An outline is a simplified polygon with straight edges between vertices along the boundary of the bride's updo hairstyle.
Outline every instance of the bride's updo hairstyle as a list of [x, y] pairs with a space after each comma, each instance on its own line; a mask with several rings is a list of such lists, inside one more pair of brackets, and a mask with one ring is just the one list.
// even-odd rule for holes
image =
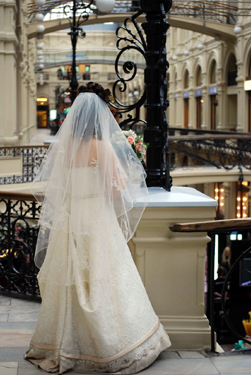
[[[98, 99], [94, 100], [92, 98], [92, 105], [88, 105], [88, 113], [85, 112], [86, 108], [85, 103], [77, 109], [79, 110], [75, 110], [75, 114], [73, 119], [72, 134], [73, 139], [80, 139], [84, 141], [89, 141], [92, 137], [102, 141], [100, 126], [100, 119], [98, 120], [99, 116], [97, 112], [98, 112], [96, 104]], [[91, 93], [97, 95], [102, 101], [104, 103], [107, 105], [107, 110], [109, 111], [108, 103], [108, 99], [111, 94], [110, 89], [105, 89], [99, 84], [93, 82], [89, 82], [85, 85], [81, 85], [78, 89], [78, 96], [80, 96]], [[87, 123], [83, 123], [83, 118], [87, 119]], [[89, 99], [85, 98], [87, 99], [82, 102], [87, 103]], [[80, 100], [77, 96], [76, 101]], [[85, 115], [83, 116], [83, 112]], [[74, 106], [74, 101], [73, 106]]]
[[100, 97], [104, 102], [108, 103], [108, 99], [110, 95], [111, 97], [111, 92], [109, 89], [105, 89], [99, 84], [93, 82], [89, 82], [85, 85], [83, 85], [79, 86], [78, 90], [78, 94], [83, 93], [89, 92], [90, 93], [94, 93]]

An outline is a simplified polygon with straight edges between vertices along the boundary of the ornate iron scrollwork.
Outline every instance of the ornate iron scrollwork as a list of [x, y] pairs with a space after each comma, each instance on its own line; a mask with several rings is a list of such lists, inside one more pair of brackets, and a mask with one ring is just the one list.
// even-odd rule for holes
[[6, 176], [0, 177], [0, 185], [11, 184], [23, 183], [32, 182], [43, 160], [49, 148], [45, 146], [18, 146], [16, 147], [4, 147], [0, 148], [0, 157], [4, 157], [7, 156], [13, 158], [20, 158], [22, 161], [22, 174], [18, 175], [20, 174], [10, 176]]
[[11, 199], [1, 199], [0, 202], [3, 207], [0, 213], [0, 225], [1, 229], [0, 234], [0, 290], [3, 290], [28, 295], [39, 296], [39, 289], [37, 279], [38, 270], [34, 263], [34, 255], [38, 232], [38, 228], [37, 223], [41, 207], [37, 202]]
[[[169, 146], [172, 156], [170, 161], [171, 169], [173, 170], [178, 167], [183, 167], [175, 163], [174, 153], [177, 152], [191, 158], [192, 164], [197, 165], [210, 165], [219, 169], [223, 168], [227, 170], [231, 170], [238, 167], [240, 174], [240, 180], [242, 179], [243, 173], [243, 168], [250, 170], [251, 168], [251, 142], [250, 135], [244, 135], [232, 134], [229, 132], [213, 132], [201, 130], [199, 131], [192, 129], [185, 129], [186, 135], [182, 140], [182, 135], [178, 138], [174, 140], [169, 136]], [[173, 133], [179, 129], [176, 128], [169, 128], [169, 131]], [[180, 133], [185, 131], [179, 130]]]
[[[139, 115], [139, 110], [146, 100], [145, 90], [138, 100], [132, 104], [124, 104], [118, 99], [117, 90], [118, 90], [122, 93], [126, 92], [128, 88], [128, 83], [134, 79], [137, 73], [137, 64], [129, 59], [123, 63], [120, 62], [125, 53], [132, 50], [138, 52], [145, 60], [146, 42], [142, 31], [136, 19], [144, 12], [141, 10], [129, 18], [125, 19], [124, 24], [116, 30], [117, 42], [117, 47], [120, 52], [117, 57], [115, 63], [115, 71], [118, 77], [113, 86], [112, 93], [114, 98], [114, 102], [110, 101], [109, 103], [111, 107], [115, 109], [122, 119], [122, 115], [135, 109], [136, 109], [135, 117], [129, 114], [125, 120], [120, 123], [121, 128], [132, 128], [137, 123], [141, 122], [142, 124], [146, 124], [145, 120], [140, 120]], [[119, 66], [122, 66], [123, 71], [128, 77], [123, 77], [119, 70]], [[129, 25], [130, 21], [137, 32], [133, 32]], [[122, 46], [123, 42], [128, 43], [124, 46]]]

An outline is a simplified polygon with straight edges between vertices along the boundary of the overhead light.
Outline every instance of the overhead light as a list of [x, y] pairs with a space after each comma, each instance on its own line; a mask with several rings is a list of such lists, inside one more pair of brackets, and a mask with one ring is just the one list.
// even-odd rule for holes
[[39, 7], [41, 7], [45, 5], [46, 0], [35, 0], [35, 4]]
[[44, 15], [41, 13], [37, 13], [35, 17], [35, 20], [38, 22], [42, 22], [44, 18]]
[[108, 13], [112, 11], [115, 5], [115, 0], [96, 0], [96, 5], [99, 11], [104, 13]]
[[237, 24], [234, 29], [234, 33], [237, 35], [241, 33], [242, 31], [241, 27]]
[[204, 49], [204, 45], [201, 43], [200, 42], [197, 46], [197, 47], [200, 51]]
[[49, 100], [45, 97], [40, 97], [36, 99], [38, 100], [36, 101], [47, 101]]
[[42, 33], [46, 30], [45, 29], [44, 25], [38, 25], [37, 27], [37, 31], [38, 33]]
[[177, 61], [178, 59], [179, 58], [175, 55], [172, 57], [173, 61]]

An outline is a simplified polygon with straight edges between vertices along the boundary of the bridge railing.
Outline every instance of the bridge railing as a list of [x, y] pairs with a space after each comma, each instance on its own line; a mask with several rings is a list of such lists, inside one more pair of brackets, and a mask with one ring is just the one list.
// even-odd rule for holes
[[[169, 13], [169, 16], [181, 16], [190, 17], [203, 20], [209, 20], [226, 24], [235, 24], [239, 15], [239, 14], [251, 9], [250, 4], [241, 2], [241, 4], [237, 1], [232, 1], [229, 3], [225, 1], [190, 1], [178, 0], [173, 2], [173, 5]], [[140, 10], [140, 4], [139, 0], [116, 0], [115, 6], [111, 14], [120, 13], [135, 13]], [[58, 19], [66, 18], [63, 8], [68, 1], [62, 1], [60, 6], [54, 6], [59, 3], [48, 2], [43, 8], [46, 13], [45, 20]], [[29, 18], [30, 22], [34, 22], [36, 13], [38, 9], [33, 3], [29, 3], [28, 10]], [[94, 6], [91, 13], [101, 15]]]
[[238, 12], [239, 8], [237, 7], [238, 3], [236, 0], [236, 5], [229, 4], [219, 1], [212, 1], [214, 2], [206, 1], [175, 1], [170, 12], [170, 16], [184, 16], [199, 19], [205, 21], [209, 20], [226, 24], [235, 24], [237, 20]]
[[[113, 50], [85, 50], [83, 51], [79, 50], [76, 56], [76, 60], [77, 64], [107, 64], [114, 65], [118, 53], [116, 49]], [[43, 56], [44, 62], [44, 69], [49, 68], [67, 65], [71, 65], [72, 56], [72, 52], [65, 52], [51, 53], [48, 51], [44, 50]], [[128, 50], [119, 63], [120, 66], [124, 64], [129, 59], [135, 62], [140, 70], [145, 67], [145, 62], [141, 54], [136, 53]], [[39, 63], [37, 61], [35, 65], [35, 70], [38, 70]]]
[[[80, 81], [91, 81], [106, 82], [110, 82], [110, 81], [114, 82], [117, 77], [116, 73], [103, 73], [97, 72], [93, 71], [95, 72], [89, 72], [83, 73], [81, 72], [77, 72], [77, 78], [80, 85], [83, 83]], [[70, 81], [71, 77], [70, 74], [72, 74], [68, 71], [64, 72], [64, 73], [60, 71], [52, 73], [43, 72], [43, 80], [47, 82], [52, 81]]]
[[230, 170], [237, 167], [242, 175], [244, 168], [251, 170], [251, 133], [222, 132], [206, 130], [187, 129], [175, 128], [168, 128], [169, 136], [168, 135], [169, 150], [169, 155], [170, 171], [182, 167], [187, 167], [212, 166], [218, 169], [224, 168], [222, 169]]

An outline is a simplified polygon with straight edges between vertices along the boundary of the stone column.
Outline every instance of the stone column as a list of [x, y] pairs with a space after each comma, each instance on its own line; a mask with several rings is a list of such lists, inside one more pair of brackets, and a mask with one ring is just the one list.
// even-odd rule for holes
[[172, 349], [198, 349], [204, 347], [210, 347], [210, 330], [209, 323], [204, 313], [204, 288], [206, 245], [210, 240], [206, 233], [174, 233], [168, 228], [175, 223], [213, 220], [215, 216], [215, 209], [217, 202], [192, 188], [178, 187], [173, 187], [171, 192], [166, 192], [160, 188], [150, 188], [150, 201], [130, 245], [136, 265], [146, 288], [149, 297], [156, 312], [169, 335], [172, 342]]
[[0, 116], [1, 120], [0, 133], [0, 145], [8, 145], [13, 143], [17, 143], [18, 139], [14, 134], [16, 129], [16, 107], [17, 103], [16, 92], [16, 51], [17, 39], [15, 29], [16, 6], [15, 2], [7, 2], [5, 1], [0, 3], [0, 71], [1, 93], [1, 101]]
[[188, 128], [196, 128], [196, 113], [195, 102], [194, 91], [193, 80], [193, 76], [190, 76], [189, 79], [189, 121]]
[[229, 219], [231, 218], [231, 214], [230, 210], [231, 204], [230, 185], [230, 183], [226, 182], [223, 183], [224, 190], [225, 200], [224, 198], [225, 210], [225, 219]]
[[208, 129], [210, 128], [209, 123], [210, 120], [209, 119], [210, 116], [209, 111], [209, 102], [208, 87], [205, 82], [206, 82], [206, 73], [202, 73], [202, 80], [203, 84], [202, 89], [202, 101], [203, 99], [202, 108], [202, 122], [201, 127], [203, 130]]
[[223, 102], [223, 94], [222, 85], [220, 84], [218, 84], [218, 123], [216, 125], [216, 129], [220, 131], [221, 129], [222, 131], [223, 123], [223, 107], [224, 109]]
[[244, 90], [245, 73], [245, 69], [243, 61], [244, 39], [244, 38], [241, 34], [237, 39], [237, 63], [238, 75], [236, 80], [237, 82], [237, 127], [236, 131], [239, 132], [244, 132], [242, 131], [248, 132], [247, 126], [248, 126], [247, 114], [246, 103], [246, 93]]
[[182, 94], [182, 90], [178, 89], [176, 92], [176, 117], [176, 122], [175, 127], [179, 127], [181, 128], [184, 122], [184, 106]]

